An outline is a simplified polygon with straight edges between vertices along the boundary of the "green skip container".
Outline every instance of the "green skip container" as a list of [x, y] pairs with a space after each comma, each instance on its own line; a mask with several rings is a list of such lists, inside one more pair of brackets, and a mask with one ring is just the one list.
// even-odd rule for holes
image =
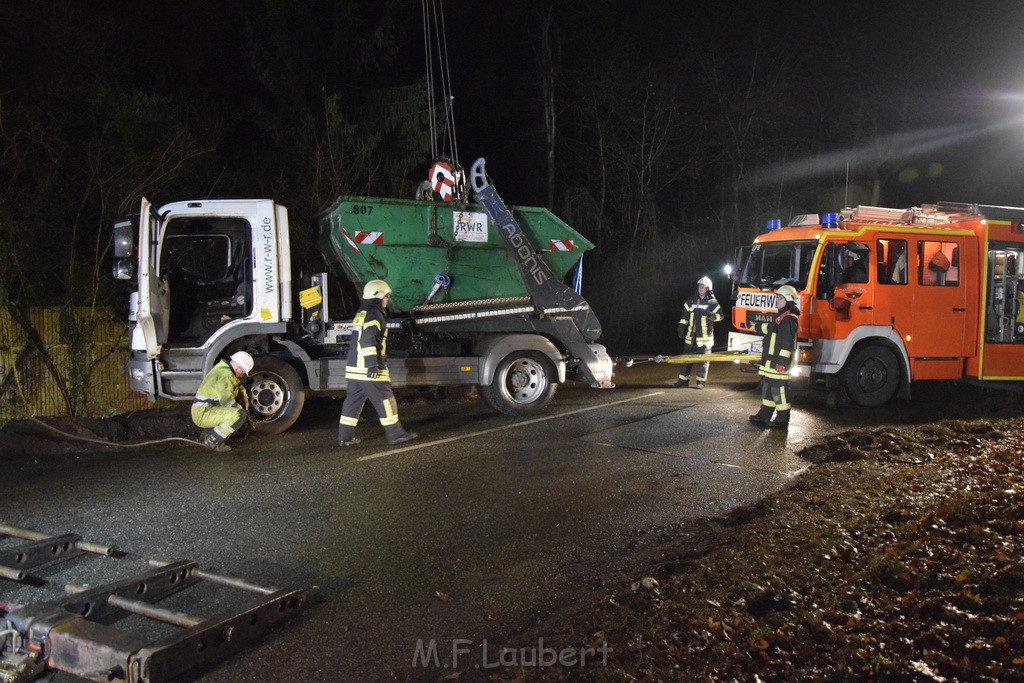
[[[339, 265], [348, 279], [360, 289], [371, 279], [383, 279], [393, 288], [392, 305], [396, 310], [409, 311], [423, 303], [433, 288], [436, 275], [443, 274], [450, 278], [450, 286], [437, 292], [430, 303], [455, 302], [528, 296], [527, 289], [498, 229], [480, 204], [471, 204], [460, 207], [450, 203], [362, 197], [341, 197], [319, 217], [321, 246], [325, 254]], [[518, 207], [513, 209], [514, 216], [532, 245], [558, 278], [562, 279], [593, 244], [545, 208]]]

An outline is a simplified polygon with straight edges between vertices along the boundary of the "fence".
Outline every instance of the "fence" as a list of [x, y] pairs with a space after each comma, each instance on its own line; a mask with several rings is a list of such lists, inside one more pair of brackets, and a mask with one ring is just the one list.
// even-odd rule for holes
[[[5, 310], [0, 310], [0, 424], [28, 415], [45, 416], [74, 414], [87, 417], [99, 417], [153, 406], [145, 397], [130, 390], [125, 370], [128, 344], [125, 323], [116, 319], [109, 310], [44, 308], [30, 308], [21, 323]], [[35, 333], [25, 331], [25, 321]], [[39, 345], [46, 349], [40, 353]]]

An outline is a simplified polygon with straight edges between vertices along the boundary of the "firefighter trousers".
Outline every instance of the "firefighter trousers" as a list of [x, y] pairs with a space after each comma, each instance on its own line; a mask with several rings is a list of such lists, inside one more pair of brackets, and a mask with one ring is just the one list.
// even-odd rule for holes
[[225, 441], [246, 422], [246, 412], [239, 406], [225, 406], [209, 403], [195, 402], [191, 409], [191, 415], [194, 423], [202, 429], [201, 440], [205, 440], [208, 436], [214, 445], [219, 445]]
[[342, 443], [353, 440], [360, 415], [367, 400], [371, 402], [378, 415], [380, 423], [384, 429], [386, 438], [390, 442], [407, 434], [399, 421], [397, 404], [389, 382], [380, 382], [349, 379], [339, 422], [338, 441]]
[[775, 412], [776, 416], [775, 421], [781, 424], [788, 424], [791, 406], [789, 402], [788, 393], [789, 379], [762, 377], [762, 401], [758, 416], [767, 422]]
[[[685, 383], [689, 381], [691, 372], [694, 366], [697, 366], [696, 380], [701, 383], [706, 381], [709, 373], [710, 361], [705, 361], [701, 363], [681, 364], [678, 377], [679, 381]], [[711, 352], [709, 345], [701, 344], [694, 342], [686, 342], [683, 348], [683, 354], [710, 354]]]

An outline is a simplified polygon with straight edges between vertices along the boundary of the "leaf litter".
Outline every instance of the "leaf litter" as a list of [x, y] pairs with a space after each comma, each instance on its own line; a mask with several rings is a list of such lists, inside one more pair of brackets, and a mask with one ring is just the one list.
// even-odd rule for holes
[[605, 667], [598, 662], [583, 669], [558, 667], [493, 673], [490, 679], [594, 681], [860, 679], [1024, 681], [1024, 418], [997, 420], [954, 420], [926, 426], [847, 431], [805, 448], [798, 455], [815, 464], [787, 489], [721, 519], [716, 532], [726, 538], [688, 553], [682, 546], [663, 554], [659, 567], [645, 566], [597, 603], [546, 627], [552, 647], [611, 646], [612, 653]]

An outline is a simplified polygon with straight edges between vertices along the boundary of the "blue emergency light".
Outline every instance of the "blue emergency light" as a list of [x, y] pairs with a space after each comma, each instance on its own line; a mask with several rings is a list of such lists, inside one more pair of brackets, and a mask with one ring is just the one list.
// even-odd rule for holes
[[838, 213], [824, 213], [822, 220], [822, 227], [827, 229], [830, 228], [838, 228]]
[[771, 231], [776, 230], [781, 228], [781, 219], [768, 219], [767, 224], [767, 231]]

